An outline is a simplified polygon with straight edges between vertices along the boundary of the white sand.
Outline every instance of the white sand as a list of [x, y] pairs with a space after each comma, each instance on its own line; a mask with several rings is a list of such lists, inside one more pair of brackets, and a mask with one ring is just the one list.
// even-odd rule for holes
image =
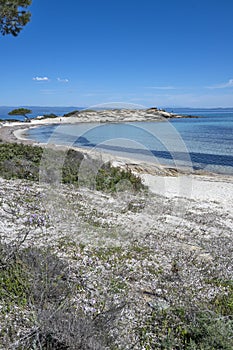
[[17, 129], [19, 130], [15, 130], [13, 133], [16, 138], [20, 140], [28, 140], [24, 134], [28, 129]]
[[[148, 186], [151, 192], [170, 198], [180, 197], [198, 201], [205, 201], [219, 203], [226, 209], [233, 209], [233, 177], [229, 176], [213, 175], [214, 176], [181, 174], [178, 176], [172, 176], [154, 175], [154, 171], [151, 171], [152, 164], [148, 164], [147, 168], [141, 161], [114, 156], [107, 153], [103, 153], [103, 157], [104, 161], [109, 160], [113, 162], [113, 165], [125, 168], [131, 165], [137, 165], [133, 169], [143, 180], [144, 184]], [[59, 120], [62, 123], [70, 122], [75, 123], [80, 122], [80, 118], [75, 117], [69, 118], [61, 118], [41, 120], [32, 120], [31, 123], [7, 123], [3, 126], [15, 126], [19, 125], [21, 127], [25, 125], [26, 129], [19, 129], [14, 131], [14, 136], [22, 141], [26, 140], [23, 133], [29, 128], [27, 127], [51, 124], [57, 124]], [[92, 156], [96, 153], [90, 150], [86, 150], [75, 148], [75, 149]], [[161, 167], [162, 172], [166, 173], [166, 168]], [[148, 169], [144, 172], [143, 167]], [[142, 165], [142, 169], [138, 169], [141, 167]]]
[[181, 175], [176, 177], [168, 176], [155, 176], [148, 174], [142, 174], [141, 176], [145, 185], [147, 185], [152, 192], [169, 198], [180, 197], [191, 199], [193, 200], [213, 202], [221, 204], [224, 208], [229, 210], [233, 209], [233, 178], [218, 175], [212, 176], [190, 175]]

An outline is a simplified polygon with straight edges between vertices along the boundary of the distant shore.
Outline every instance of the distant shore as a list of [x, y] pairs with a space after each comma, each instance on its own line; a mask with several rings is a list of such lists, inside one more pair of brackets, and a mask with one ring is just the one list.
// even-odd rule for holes
[[[212, 201], [220, 203], [226, 208], [232, 208], [233, 179], [232, 176], [209, 173], [203, 170], [195, 171], [190, 168], [177, 169], [164, 165], [158, 164], [144, 160], [137, 160], [121, 156], [117, 156], [109, 153], [100, 153], [104, 162], [110, 161], [113, 166], [117, 166], [123, 169], [129, 169], [140, 177], [153, 193], [174, 199], [179, 197], [186, 198], [193, 200], [212, 202]], [[35, 141], [26, 139], [24, 135], [28, 128], [54, 124], [78, 123], [83, 122], [99, 122], [100, 114], [89, 111], [86, 115], [80, 114], [69, 117], [64, 117], [45, 119], [35, 119], [30, 122], [6, 123], [0, 127], [0, 138], [2, 142], [13, 142], [31, 145], [65, 150], [71, 147], [52, 144], [47, 144], [39, 143]], [[126, 117], [129, 111], [123, 113], [125, 116], [124, 121], [130, 122], [135, 121], [142, 121], [149, 120], [140, 114], [132, 116]], [[81, 152], [88, 157], [92, 157], [99, 156], [99, 152], [95, 150], [72, 147], [74, 149]], [[156, 112], [157, 117], [150, 121], [160, 121], [165, 119], [165, 116], [159, 118]], [[112, 117], [115, 121], [122, 122], [122, 114], [117, 118], [113, 118], [114, 110]], [[103, 110], [101, 121], [108, 122], [110, 121], [105, 119], [110, 117], [103, 117]], [[180, 118], [184, 116], [171, 116], [171, 118]]]
[[109, 123], [130, 122], [163, 121], [171, 119], [184, 118], [200, 118], [197, 116], [176, 114], [155, 108], [151, 108], [147, 109], [118, 109], [110, 110], [112, 109], [104, 110], [84, 110], [71, 112], [62, 116], [57, 116], [53, 114], [43, 116], [38, 116], [35, 118], [29, 119], [24, 122], [20, 121], [15, 121], [5, 120], [0, 121], [0, 125], [5, 126], [13, 125], [12, 126], [28, 124], [33, 125], [37, 125], [67, 123]]
[[[82, 110], [74, 113], [70, 113], [61, 117], [54, 117], [46, 118], [42, 116], [23, 122], [8, 122], [0, 123], [0, 138], [1, 142], [21, 143], [29, 145], [62, 149], [73, 148], [73, 149], [88, 155], [99, 157], [99, 151], [85, 148], [72, 147], [63, 145], [42, 143], [37, 141], [28, 139], [25, 134], [29, 128], [35, 128], [48, 125], [57, 125], [87, 123], [102, 123], [145, 122], [157, 122], [166, 121], [171, 119], [192, 118], [199, 118], [198, 116], [180, 115], [153, 108], [144, 110], [133, 110], [121, 109], [96, 111], [92, 110]], [[118, 156], [105, 152], [101, 152], [101, 156], [107, 161], [119, 163], [122, 168], [128, 167], [134, 172], [160, 176], [176, 176], [179, 174], [191, 175], [189, 174], [202, 175], [219, 175], [217, 174], [213, 174], [204, 170], [194, 170], [190, 167], [183, 167], [178, 169], [165, 164], [158, 164], [146, 159], [139, 160], [130, 157]]]
[[[25, 135], [28, 129], [42, 126], [51, 125], [77, 124], [82, 123], [101, 123], [144, 122], [159, 122], [179, 118], [199, 118], [197, 117], [179, 115], [154, 108], [144, 110], [128, 110], [124, 109], [118, 110], [110, 110], [94, 111], [88, 110], [77, 112], [69, 116], [50, 118], [37, 117], [29, 122], [6, 122], [0, 126], [0, 139], [4, 142], [13, 142], [44, 147], [47, 147], [59, 149], [67, 149], [68, 146], [52, 144], [42, 143], [28, 139]], [[183, 167], [178, 170], [167, 165], [155, 164], [155, 163], [145, 159], [141, 160], [122, 156], [118, 156], [105, 152], [101, 152], [102, 157], [107, 161], [118, 163], [123, 168], [130, 167], [132, 171], [139, 173], [144, 173], [156, 175], [171, 176], [177, 175], [179, 173], [186, 174], [190, 174], [190, 168]], [[99, 152], [88, 149], [69, 146], [69, 148], [73, 148], [73, 149], [93, 157], [99, 156]], [[201, 173], [206, 174], [206, 172]]]
[[38, 116], [35, 118], [24, 121], [25, 122], [19, 121], [0, 121], [0, 138], [6, 142], [16, 142], [19, 140], [29, 144], [36, 143], [22, 136], [28, 128], [34, 127], [55, 124], [55, 125], [66, 124], [91, 123], [114, 123], [147, 122], [160, 122], [172, 119], [191, 118], [199, 118], [198, 116], [184, 115], [176, 114], [155, 108], [150, 108], [142, 110], [144, 109], [133, 110], [125, 109], [103, 110], [83, 110], [69, 113], [63, 116], [51, 117]]
[[[147, 109], [132, 110], [126, 109], [102, 110], [83, 110], [65, 115], [62, 117], [56, 117], [46, 118], [42, 116], [39, 116], [29, 121], [21, 122], [4, 122], [0, 123], [0, 139], [4, 142], [14, 142], [32, 145], [39, 145], [43, 147], [49, 146], [50, 147], [59, 147], [65, 148], [65, 146], [43, 144], [26, 138], [24, 135], [26, 131], [30, 128], [38, 127], [48, 125], [76, 124], [83, 123], [114, 123], [147, 122], [160, 122], [172, 119], [189, 118], [198, 118], [198, 116], [182, 115], [172, 113], [155, 108], [151, 108]], [[84, 153], [89, 153], [89, 151], [85, 149], [75, 147], [74, 149], [78, 150]], [[140, 164], [143, 162], [126, 159], [131, 164]], [[120, 158], [109, 154], [105, 154], [105, 158], [111, 158], [118, 159]], [[167, 175], [175, 173], [172, 169], [168, 171]], [[171, 169], [164, 165], [163, 169]], [[156, 167], [156, 172], [158, 172], [158, 167]]]

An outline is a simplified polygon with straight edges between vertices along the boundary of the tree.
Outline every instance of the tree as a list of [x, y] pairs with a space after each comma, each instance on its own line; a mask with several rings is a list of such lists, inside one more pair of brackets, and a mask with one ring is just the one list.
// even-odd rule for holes
[[29, 117], [25, 114], [29, 114], [33, 112], [32, 111], [28, 109], [24, 108], [18, 108], [20, 109], [15, 109], [9, 112], [8, 115], [12, 115], [15, 116], [19, 115], [20, 116], [24, 116], [24, 118], [28, 121], [30, 121]]
[[32, 0], [0, 0], [0, 33], [3, 35], [10, 34], [14, 36], [17, 36], [22, 29], [30, 20], [31, 14], [30, 12], [26, 10], [29, 5], [31, 5]]

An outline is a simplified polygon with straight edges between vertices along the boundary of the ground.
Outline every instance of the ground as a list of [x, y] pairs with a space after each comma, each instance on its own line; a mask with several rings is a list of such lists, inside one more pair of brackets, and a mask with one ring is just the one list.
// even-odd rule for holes
[[[33, 338], [36, 345], [35, 332], [40, 340], [48, 333], [55, 339], [67, 345], [66, 349], [203, 349], [232, 349], [232, 316], [228, 315], [233, 306], [232, 297], [232, 262], [233, 252], [232, 231], [233, 225], [232, 206], [227, 207], [226, 202], [202, 198], [185, 198], [181, 196], [154, 194], [149, 190], [142, 190], [137, 193], [120, 187], [116, 193], [108, 193], [67, 185], [49, 186], [22, 180], [10, 180], [0, 179], [0, 214], [1, 218], [0, 231], [3, 245], [7, 244], [8, 250], [23, 252], [23, 257], [17, 252], [18, 257], [24, 266], [34, 266], [39, 256], [47, 252], [43, 261], [49, 261], [50, 254], [62, 264], [58, 271], [54, 268], [53, 272], [62, 282], [64, 270], [66, 276], [65, 291], [61, 287], [60, 294], [67, 292], [65, 299], [72, 305], [72, 312], [82, 316], [82, 326], [78, 321], [72, 322], [65, 312], [61, 302], [48, 296], [42, 306], [40, 301], [45, 294], [42, 290], [40, 297], [34, 295], [32, 302], [25, 293], [25, 302], [20, 303], [14, 293], [14, 297], [9, 304], [8, 298], [2, 299], [2, 310], [9, 310], [1, 313], [1, 342], [4, 349], [16, 348]], [[70, 320], [69, 329], [75, 326], [76, 338], [69, 333], [58, 331], [65, 320]], [[26, 258], [28, 249], [34, 252], [33, 259]], [[224, 301], [231, 306], [223, 312]], [[72, 289], [70, 294], [66, 290], [68, 285]], [[202, 312], [205, 321], [198, 317]], [[58, 321], [61, 311], [63, 321]], [[53, 324], [52, 331], [49, 319]], [[60, 348], [53, 345], [54, 350]], [[37, 270], [34, 277], [39, 275]], [[30, 296], [32, 288], [30, 283]]]

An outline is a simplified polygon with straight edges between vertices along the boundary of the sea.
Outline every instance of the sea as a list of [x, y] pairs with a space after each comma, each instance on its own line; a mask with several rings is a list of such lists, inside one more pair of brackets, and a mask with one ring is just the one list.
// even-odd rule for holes
[[[177, 114], [195, 116], [198, 118], [186, 118], [166, 120], [161, 122], [150, 122], [116, 123], [107, 124], [103, 123], [82, 123], [75, 125], [68, 124], [45, 126], [29, 129], [26, 135], [27, 138], [46, 143], [60, 144], [68, 146], [74, 146], [84, 148], [95, 151], [109, 152], [114, 155], [127, 158], [180, 168], [184, 167], [193, 170], [197, 170], [224, 174], [233, 175], [233, 108], [200, 109], [182, 108], [166, 108], [166, 110]], [[73, 110], [82, 109], [81, 107], [26, 107], [33, 110], [32, 118], [40, 115], [52, 113], [60, 116]], [[10, 117], [6, 113], [14, 107], [0, 107], [0, 119], [5, 119]]]

